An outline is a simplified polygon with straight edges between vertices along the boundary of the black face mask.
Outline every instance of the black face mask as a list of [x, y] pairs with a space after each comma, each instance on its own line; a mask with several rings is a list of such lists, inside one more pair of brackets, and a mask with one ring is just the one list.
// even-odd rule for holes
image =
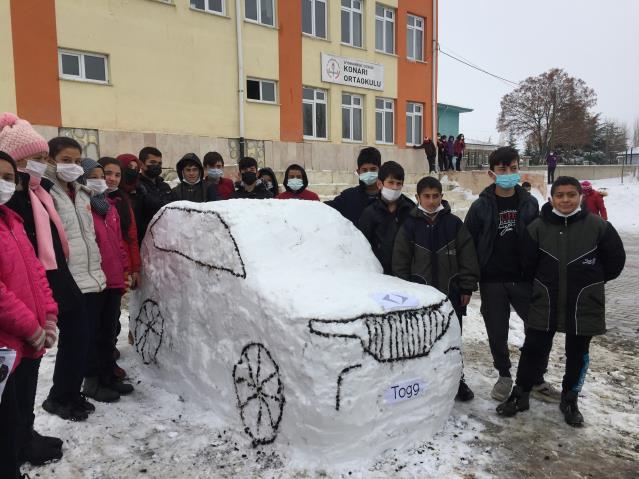
[[148, 178], [153, 179], [159, 177], [162, 172], [162, 169], [161, 165], [153, 164], [155, 165], [148, 165], [145, 174]]
[[244, 172], [241, 174], [242, 182], [247, 185], [251, 185], [255, 183], [257, 179], [257, 174], [254, 172]]
[[126, 184], [132, 184], [136, 182], [138, 178], [139, 174], [140, 173], [136, 170], [129, 168], [125, 168], [123, 171], [123, 179]]

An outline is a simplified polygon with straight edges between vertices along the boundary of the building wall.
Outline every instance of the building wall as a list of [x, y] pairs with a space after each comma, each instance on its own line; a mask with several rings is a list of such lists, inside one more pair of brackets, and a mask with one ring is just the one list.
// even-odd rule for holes
[[460, 113], [456, 111], [450, 109], [442, 108], [438, 108], [438, 132], [449, 136], [451, 135], [456, 137], [459, 133], [459, 117]]
[[10, 3], [3, 0], [0, 4], [0, 101], [0, 110], [15, 112], [16, 108], [15, 83], [13, 53], [13, 48]]

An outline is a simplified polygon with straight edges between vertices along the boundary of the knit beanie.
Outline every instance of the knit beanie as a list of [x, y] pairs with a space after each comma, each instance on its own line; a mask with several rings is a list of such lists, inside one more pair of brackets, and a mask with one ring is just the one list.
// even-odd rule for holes
[[591, 182], [586, 180], [581, 182], [582, 191], [586, 194], [590, 194], [593, 190], [593, 188]]
[[104, 168], [96, 161], [90, 158], [84, 158], [81, 162], [81, 166], [84, 170], [85, 174], [85, 178], [94, 168], [98, 167], [102, 169]]
[[47, 141], [37, 132], [36, 132], [28, 121], [20, 119], [12, 113], [6, 112], [0, 115], [0, 150], [4, 151], [10, 155], [16, 162], [34, 154], [50, 151]]

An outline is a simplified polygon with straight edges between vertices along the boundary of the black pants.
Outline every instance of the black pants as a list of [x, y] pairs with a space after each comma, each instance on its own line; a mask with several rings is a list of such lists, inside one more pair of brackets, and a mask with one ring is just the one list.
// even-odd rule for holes
[[74, 400], [79, 396], [86, 366], [89, 335], [89, 320], [86, 307], [87, 299], [96, 293], [83, 294], [74, 309], [60, 312], [58, 319], [59, 336], [55, 367], [53, 377], [53, 384], [49, 393], [49, 398], [64, 404]]
[[91, 296], [87, 302], [88, 315], [90, 319], [90, 334], [89, 349], [87, 355], [87, 367], [85, 373], [85, 377], [98, 377], [104, 381], [108, 380], [113, 373], [115, 362], [113, 358], [114, 340], [117, 336], [117, 326], [119, 322], [122, 291], [118, 289], [107, 289], [102, 292]]
[[429, 173], [435, 172], [435, 157], [433, 156], [427, 156], [427, 158], [429, 169]]
[[462, 156], [456, 156], [456, 161], [455, 168], [457, 171], [461, 171]]
[[445, 171], [446, 167], [446, 153], [441, 150], [440, 149], [438, 156], [438, 161], [439, 171]]
[[[509, 357], [508, 340], [510, 312], [511, 305], [524, 322], [526, 321], [532, 291], [530, 283], [520, 282], [507, 282], [505, 283], [480, 283], [481, 311], [485, 324], [494, 366], [502, 377], [510, 377], [511, 362]], [[549, 357], [546, 355], [542, 373], [535, 379], [535, 384], [542, 384]]]
[[34, 410], [39, 372], [41, 359], [36, 359], [22, 358], [21, 362], [14, 372], [15, 380], [16, 395], [19, 399], [18, 406], [18, 430], [16, 439], [18, 451], [20, 451], [29, 441], [32, 436], [32, 432], [35, 418]]
[[[529, 329], [526, 332], [526, 336], [517, 372], [516, 384], [520, 386], [524, 391], [530, 391], [535, 383], [535, 378], [544, 372], [552, 345], [555, 332], [540, 331]], [[589, 363], [589, 346], [592, 336], [579, 336], [572, 334], [566, 334], [565, 341], [565, 353], [566, 357], [565, 370], [562, 385], [562, 392], [573, 391], [579, 393], [585, 379]]]
[[7, 380], [0, 402], [0, 478], [14, 479], [20, 477], [20, 472], [18, 464], [18, 454], [16, 436], [18, 428], [18, 401], [16, 395], [14, 374], [11, 374]]
[[556, 167], [548, 167], [548, 183], [551, 184], [554, 182], [554, 175]]

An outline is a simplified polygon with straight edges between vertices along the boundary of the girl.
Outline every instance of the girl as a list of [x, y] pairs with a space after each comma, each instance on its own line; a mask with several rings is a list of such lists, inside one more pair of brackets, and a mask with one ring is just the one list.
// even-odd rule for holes
[[260, 179], [268, 191], [272, 193], [274, 199], [279, 193], [279, 187], [276, 176], [271, 168], [260, 168], [257, 175], [258, 179]]

